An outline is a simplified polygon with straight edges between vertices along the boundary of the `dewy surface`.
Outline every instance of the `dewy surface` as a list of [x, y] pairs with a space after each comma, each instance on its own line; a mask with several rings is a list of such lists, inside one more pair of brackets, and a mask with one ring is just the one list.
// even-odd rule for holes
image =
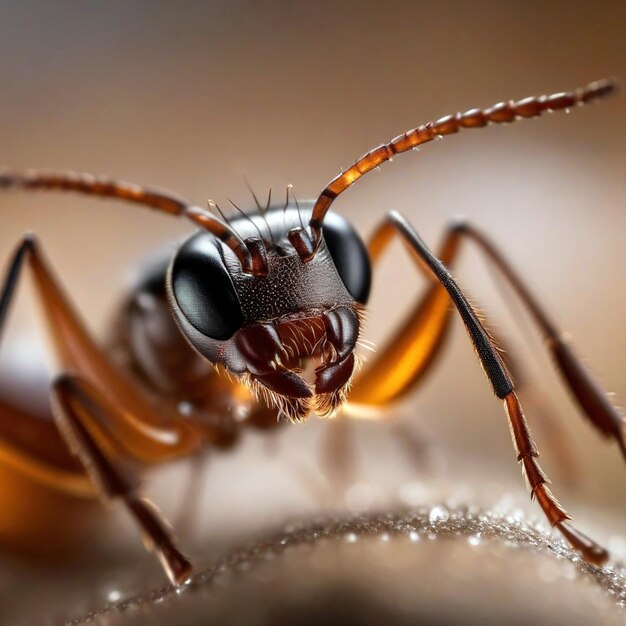
[[114, 594], [117, 601], [84, 617], [71, 620], [67, 624], [137, 625], [148, 624], [224, 624], [281, 626], [294, 623], [303, 624], [468, 624], [624, 624], [626, 620], [626, 573], [623, 562], [614, 560], [602, 568], [588, 564], [543, 526], [529, 523], [520, 512], [504, 516], [470, 506], [450, 507], [439, 505], [407, 512], [353, 516], [317, 521], [290, 527], [268, 539], [231, 553], [197, 575], [185, 589], [161, 588], [144, 595], [124, 599]]

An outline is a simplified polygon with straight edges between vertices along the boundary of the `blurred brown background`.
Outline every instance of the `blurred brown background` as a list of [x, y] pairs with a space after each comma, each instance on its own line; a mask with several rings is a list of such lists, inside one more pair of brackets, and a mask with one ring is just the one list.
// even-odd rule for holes
[[[209, 196], [224, 205], [228, 196], [241, 205], [250, 205], [244, 175], [260, 195], [292, 183], [298, 197], [314, 197], [328, 180], [366, 150], [408, 128], [450, 112], [538, 93], [569, 89], [608, 75], [626, 80], [625, 2], [327, 2], [305, 3], [247, 1], [54, 3], [28, 1], [0, 3], [0, 162], [15, 167], [72, 168], [170, 188], [202, 204]], [[335, 204], [366, 235], [388, 209], [398, 209], [408, 216], [428, 242], [436, 243], [450, 217], [461, 212], [493, 235], [564, 328], [574, 334], [576, 347], [606, 387], [626, 399], [625, 187], [626, 99], [622, 96], [593, 107], [448, 139], [406, 156], [361, 181]], [[101, 334], [135, 263], [189, 230], [184, 223], [132, 207], [67, 196], [13, 194], [0, 196], [0, 250], [5, 261], [25, 230], [34, 230], [92, 327]], [[495, 477], [523, 494], [502, 409], [494, 400], [459, 324], [445, 360], [405, 410], [423, 423], [462, 471]], [[586, 502], [624, 513], [624, 468], [615, 445], [604, 445], [577, 414], [551, 369], [535, 333], [520, 333], [478, 254], [468, 247], [455, 273], [508, 338], [569, 434], [582, 466], [579, 488], [554, 487], [575, 512]], [[367, 337], [378, 342], [421, 284], [398, 246], [376, 276]], [[7, 344], [36, 331], [27, 289], [12, 319]], [[308, 439], [295, 433], [283, 440], [296, 446]], [[545, 453], [545, 469], [558, 475], [554, 461]], [[8, 344], [0, 360], [8, 364]]]

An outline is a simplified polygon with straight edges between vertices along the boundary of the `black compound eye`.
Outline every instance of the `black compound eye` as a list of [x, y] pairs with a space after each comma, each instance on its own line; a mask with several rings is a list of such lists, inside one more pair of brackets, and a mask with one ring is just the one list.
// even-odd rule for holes
[[369, 296], [371, 281], [371, 268], [368, 253], [362, 240], [349, 222], [338, 214], [329, 211], [324, 220], [323, 227], [323, 234], [328, 249], [332, 257], [338, 272], [347, 290], [356, 301], [362, 304], [366, 303]]
[[181, 247], [173, 263], [171, 280], [174, 297], [181, 311], [194, 328], [207, 337], [217, 340], [228, 340], [242, 325], [244, 320], [241, 306], [230, 276], [225, 266], [216, 243], [209, 233], [200, 233], [189, 240]]

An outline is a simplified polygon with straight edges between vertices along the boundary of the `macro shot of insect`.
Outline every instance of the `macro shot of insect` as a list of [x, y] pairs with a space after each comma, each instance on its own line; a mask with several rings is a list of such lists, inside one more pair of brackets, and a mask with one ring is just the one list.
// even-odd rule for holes
[[[601, 434], [614, 440], [626, 459], [623, 419], [568, 345], [559, 328], [491, 238], [468, 222], [452, 222], [435, 254], [420, 237], [414, 225], [396, 211], [384, 216], [366, 246], [351, 223], [330, 207], [355, 181], [395, 156], [454, 133], [575, 108], [616, 92], [614, 80], [602, 80], [574, 91], [499, 103], [489, 108], [473, 109], [423, 124], [370, 151], [331, 181], [313, 202], [288, 202], [273, 204], [255, 199], [255, 208], [226, 219], [168, 192], [90, 175], [32, 170], [0, 172], [0, 188], [6, 191], [71, 191], [120, 200], [190, 220], [197, 228], [171, 258], [156, 262], [118, 312], [110, 345], [99, 346], [79, 316], [44, 253], [45, 243], [27, 234], [10, 258], [0, 294], [0, 334], [5, 324], [22, 274], [31, 272], [61, 372], [50, 384], [52, 419], [46, 423], [0, 399], [0, 472], [9, 471], [25, 485], [19, 497], [47, 502], [56, 498], [115, 499], [125, 506], [174, 585], [183, 585], [193, 570], [156, 508], [141, 495], [135, 466], [148, 467], [189, 456], [206, 447], [234, 448], [244, 428], [271, 428], [316, 416], [329, 417], [347, 408], [352, 412], [387, 405], [415, 391], [439, 352], [454, 314], [460, 315], [494, 394], [503, 402], [518, 462], [522, 465], [532, 497], [552, 524], [587, 562], [601, 564], [609, 557], [606, 550], [576, 528], [551, 491], [511, 376], [490, 333], [448, 270], [464, 242], [472, 242], [509, 283], [542, 333], [557, 370], [584, 414]], [[408, 320], [361, 368], [357, 351], [376, 264], [390, 242], [397, 236], [432, 283]], [[24, 508], [4, 499], [3, 527], [19, 529], [28, 525]]]

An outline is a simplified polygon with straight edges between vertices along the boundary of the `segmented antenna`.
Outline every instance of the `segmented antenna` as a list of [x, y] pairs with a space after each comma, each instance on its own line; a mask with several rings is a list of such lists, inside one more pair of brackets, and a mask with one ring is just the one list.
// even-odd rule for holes
[[206, 211], [167, 191], [152, 189], [129, 183], [84, 173], [64, 172], [55, 172], [39, 170], [27, 170], [23, 172], [5, 171], [0, 172], [0, 189], [19, 189], [75, 192], [125, 201], [153, 208], [172, 215], [186, 217], [202, 228], [212, 233], [233, 250], [245, 271], [251, 271], [252, 265], [251, 255], [244, 242], [228, 224], [223, 222]]
[[477, 128], [484, 127], [491, 123], [509, 123], [519, 119], [536, 117], [547, 111], [567, 110], [616, 93], [619, 85], [615, 79], [606, 79], [595, 82], [574, 91], [526, 98], [517, 102], [511, 101], [498, 103], [486, 109], [472, 109], [463, 113], [459, 112], [422, 125], [403, 134], [365, 154], [350, 167], [331, 180], [320, 194], [314, 205], [309, 223], [315, 247], [319, 244], [323, 220], [333, 201], [361, 177], [396, 155], [445, 135], [456, 133], [463, 128]]

